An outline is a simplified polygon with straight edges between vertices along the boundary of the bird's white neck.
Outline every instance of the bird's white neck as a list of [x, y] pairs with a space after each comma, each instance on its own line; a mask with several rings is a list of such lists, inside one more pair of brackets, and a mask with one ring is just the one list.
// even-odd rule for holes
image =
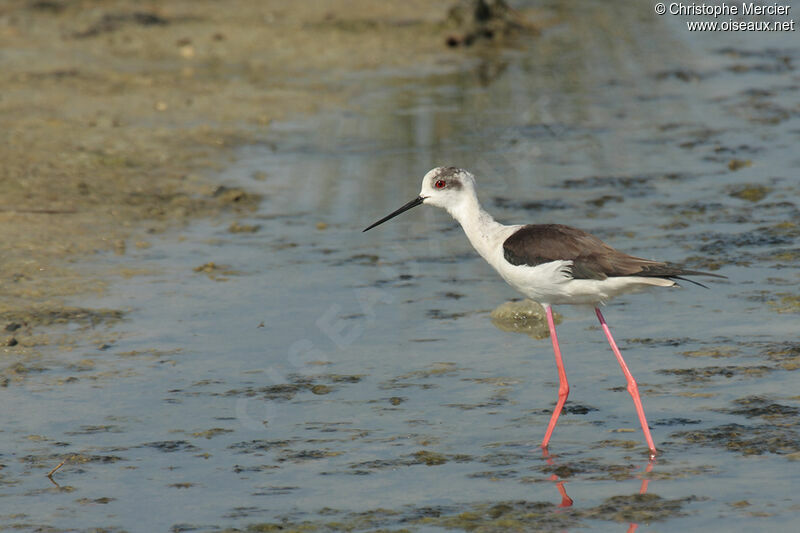
[[497, 256], [494, 251], [499, 243], [505, 238], [504, 234], [509, 227], [497, 222], [490, 214], [483, 210], [475, 196], [469, 196], [457, 205], [447, 209], [451, 216], [459, 222], [471, 244], [485, 260], [494, 266]]

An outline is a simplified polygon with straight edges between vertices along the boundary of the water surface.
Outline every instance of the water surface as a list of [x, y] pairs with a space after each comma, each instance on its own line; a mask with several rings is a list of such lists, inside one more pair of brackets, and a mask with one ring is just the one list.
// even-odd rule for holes
[[[3, 409], [0, 522], [17, 529], [87, 530], [94, 527], [132, 531], [303, 528], [307, 530], [573, 529], [592, 530], [788, 530], [795, 515], [798, 399], [793, 371], [798, 367], [798, 180], [798, 49], [796, 39], [773, 35], [688, 34], [680, 21], [589, 3], [539, 38], [505, 50], [483, 50], [466, 62], [445, 59], [432, 71], [362, 73], [342, 82], [361, 88], [345, 108], [276, 125], [267, 143], [245, 147], [224, 175], [228, 182], [265, 195], [258, 210], [158, 238], [125, 256], [101, 258], [107, 264], [141, 269], [86, 306], [129, 310], [121, 323], [95, 327], [97, 342], [46, 352], [39, 366], [1, 390]], [[729, 280], [619, 299], [604, 311], [640, 387], [660, 456], [651, 463], [620, 371], [590, 310], [561, 307], [560, 339], [573, 391], [546, 456], [539, 447], [558, 386], [549, 340], [500, 331], [490, 322], [491, 309], [518, 296], [476, 255], [447, 213], [423, 206], [364, 235], [362, 228], [416, 196], [423, 173], [440, 164], [473, 169], [484, 206], [506, 223], [559, 222], [589, 230], [623, 251], [723, 273]], [[52, 485], [43, 474], [67, 457]]]

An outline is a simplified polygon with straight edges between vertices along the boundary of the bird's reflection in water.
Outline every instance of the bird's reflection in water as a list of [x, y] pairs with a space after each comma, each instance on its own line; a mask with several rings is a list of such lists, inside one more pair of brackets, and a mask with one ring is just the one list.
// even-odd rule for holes
[[[561, 497], [561, 501], [557, 507], [561, 508], [571, 507], [574, 502], [567, 493], [565, 485], [566, 481], [562, 480], [555, 472], [549, 476], [550, 481], [553, 481]], [[652, 457], [648, 462], [643, 471], [635, 476], [637, 479], [641, 479], [641, 483], [639, 491], [640, 496], [647, 493], [650, 480], [646, 475], [651, 472], [656, 462]], [[557, 467], [555, 460], [558, 456], [551, 456], [546, 448], [542, 448], [542, 455], [548, 465], [552, 467]], [[632, 533], [636, 531], [639, 525], [638, 523], [630, 523], [627, 532]]]
[[[644, 475], [649, 474], [652, 470], [654, 466], [654, 458], [651, 457], [648, 462], [644, 470], [644, 474], [638, 473], [636, 477], [641, 479], [641, 484], [639, 492], [640, 495], [646, 494], [650, 479]], [[627, 532], [632, 533], [638, 528], [638, 523], [630, 523]]]
[[[564, 486], [565, 481], [560, 481], [558, 474], [552, 473], [549, 479], [554, 482], [556, 487], [562, 498], [562, 500], [558, 507], [569, 507], [573, 505], [573, 500], [568, 495]], [[555, 466], [554, 458], [549, 453], [545, 447], [542, 450], [543, 457], [549, 466]]]

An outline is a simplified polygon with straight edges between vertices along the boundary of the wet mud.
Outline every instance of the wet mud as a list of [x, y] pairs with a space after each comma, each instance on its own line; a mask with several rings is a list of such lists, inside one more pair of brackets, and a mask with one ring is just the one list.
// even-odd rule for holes
[[[13, 0], [0, 7], [3, 71], [0, 77], [0, 110], [5, 116], [0, 155], [0, 220], [2, 224], [0, 275], [6, 280], [0, 313], [8, 316], [35, 315], [43, 305], [59, 313], [69, 313], [65, 299], [75, 295], [102, 292], [110, 280], [130, 274], [124, 269], [76, 266], [88, 256], [109, 254], [129, 255], [132, 250], [147, 247], [154, 236], [197, 220], [232, 212], [249, 213], [262, 201], [261, 194], [225, 183], [217, 172], [241, 145], [263, 142], [271, 121], [309, 112], [341, 100], [349, 89], [318, 81], [335, 72], [427, 61], [428, 54], [444, 46], [433, 37], [442, 35], [447, 6], [434, 9], [421, 1], [391, 8], [363, 1], [357, 18], [340, 14], [342, 5], [329, 4], [326, 11], [309, 5], [287, 10], [281, 2], [237, 2], [227, 8], [211, 3], [172, 2], [167, 6], [133, 6], [123, 1], [62, 2]], [[231, 224], [231, 232], [255, 232], [259, 226]], [[369, 57], [351, 52], [365, 45], [373, 50]], [[354, 27], [366, 20], [375, 22], [357, 31]], [[431, 40], [417, 38], [428, 30]], [[278, 54], [253, 52], [280, 49]]]

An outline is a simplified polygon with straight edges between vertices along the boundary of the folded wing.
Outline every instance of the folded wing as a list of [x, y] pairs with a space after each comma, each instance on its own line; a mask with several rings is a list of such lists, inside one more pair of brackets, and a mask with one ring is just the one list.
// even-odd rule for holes
[[573, 262], [572, 275], [574, 279], [592, 279], [601, 280], [611, 277], [629, 276], [654, 277], [669, 279], [679, 279], [699, 284], [681, 277], [685, 275], [703, 275], [723, 278], [724, 276], [705, 272], [688, 270], [677, 265], [640, 258], [617, 251], [592, 235], [581, 230], [560, 224], [525, 225], [508, 238], [503, 245], [505, 259], [511, 264], [533, 266], [559, 260], [569, 260]]

